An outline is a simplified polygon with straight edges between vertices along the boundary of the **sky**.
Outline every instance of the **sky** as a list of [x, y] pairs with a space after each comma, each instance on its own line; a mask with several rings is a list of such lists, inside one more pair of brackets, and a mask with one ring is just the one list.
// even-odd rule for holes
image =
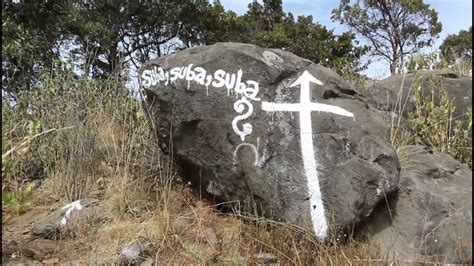
[[[438, 19], [443, 25], [443, 29], [433, 47], [437, 49], [448, 34], [455, 34], [462, 30], [467, 30], [472, 24], [472, 0], [425, 0], [424, 2], [428, 4], [438, 12]], [[331, 11], [339, 5], [340, 0], [283, 0], [283, 10], [288, 13], [289, 12], [293, 13], [296, 17], [299, 15], [312, 15], [314, 21], [325, 26], [329, 29], [333, 29], [336, 34], [350, 30], [338, 22], [332, 22], [331, 18]], [[381, 61], [370, 64], [369, 67], [364, 73], [371, 78], [380, 79], [384, 78], [390, 75], [388, 63]], [[248, 5], [253, 0], [220, 0], [226, 10], [231, 10], [240, 15], [244, 14], [247, 10]]]

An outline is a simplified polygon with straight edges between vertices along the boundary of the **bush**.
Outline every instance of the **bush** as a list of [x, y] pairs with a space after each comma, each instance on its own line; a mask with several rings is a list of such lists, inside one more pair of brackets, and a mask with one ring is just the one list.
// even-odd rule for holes
[[43, 82], [30, 91], [23, 91], [12, 104], [5, 98], [1, 101], [4, 108], [2, 119], [2, 168], [3, 172], [2, 195], [16, 191], [32, 180], [38, 180], [42, 183], [41, 190], [41, 200], [45, 201], [49, 198], [71, 201], [89, 196], [105, 197], [112, 193], [117, 199], [117, 186], [142, 193], [149, 192], [160, 182], [168, 182], [169, 175], [165, 178], [157, 178], [157, 174], [166, 166], [162, 162], [158, 147], [140, 104], [121, 84], [120, 80], [112, 79], [95, 81], [84, 78], [78, 78], [70, 72], [62, 71], [59, 75], [42, 77]]
[[[435, 148], [440, 151], [451, 155], [461, 162], [472, 166], [472, 136], [471, 132], [472, 124], [472, 111], [471, 107], [462, 117], [454, 117], [455, 106], [455, 98], [449, 97], [446, 91], [443, 87], [439, 88], [439, 102], [435, 98], [435, 88], [436, 84], [434, 80], [430, 80], [429, 87], [429, 92], [425, 97], [418, 79], [413, 85], [412, 88], [415, 101], [415, 109], [410, 115], [410, 125], [414, 135], [427, 145]], [[441, 82], [439, 86], [442, 86]]]
[[27, 184], [24, 188], [22, 187], [18, 187], [14, 191], [2, 193], [2, 206], [14, 214], [19, 215], [26, 211], [28, 207], [33, 206], [33, 189], [35, 184], [32, 182]]
[[[466, 164], [470, 167], [472, 166], [472, 108], [468, 108], [465, 114], [457, 116], [453, 115], [456, 108], [455, 98], [449, 96], [443, 87], [443, 83], [434, 77], [422, 86], [422, 81], [420, 76], [416, 76], [413, 83], [410, 88], [410, 91], [414, 101], [414, 110], [408, 114], [408, 120], [403, 119], [403, 111], [405, 103], [402, 103], [400, 96], [397, 100], [396, 106], [399, 107], [398, 111], [393, 113], [390, 122], [390, 136], [392, 145], [397, 148], [407, 145], [412, 145], [419, 144], [433, 147], [441, 152], [449, 154], [459, 161]], [[441, 86], [437, 93], [435, 90], [437, 86]]]

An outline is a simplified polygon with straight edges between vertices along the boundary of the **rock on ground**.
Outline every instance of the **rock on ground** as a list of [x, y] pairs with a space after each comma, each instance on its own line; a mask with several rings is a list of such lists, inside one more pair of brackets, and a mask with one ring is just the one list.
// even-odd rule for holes
[[[275, 49], [265, 49], [254, 45], [233, 43], [218, 43], [214, 45], [192, 48], [145, 63], [140, 72], [140, 83], [152, 123], [164, 149], [172, 154], [180, 166], [182, 175], [191, 180], [201, 194], [221, 202], [231, 202], [234, 209], [242, 206], [242, 210], [312, 228], [318, 236], [324, 238], [328, 230], [345, 228], [365, 219], [384, 196], [398, 189], [399, 164], [397, 156], [389, 141], [388, 130], [383, 120], [369, 104], [354, 89], [332, 70], [315, 64], [291, 53]], [[308, 79], [313, 79], [308, 86]], [[302, 100], [308, 103], [299, 104]]]
[[403, 117], [407, 118], [408, 114], [413, 111], [415, 107], [413, 93], [413, 87], [417, 76], [421, 77], [420, 78], [423, 95], [428, 96], [433, 85], [435, 96], [435, 100], [439, 105], [439, 95], [440, 89], [445, 89], [449, 97], [455, 99], [456, 108], [454, 114], [455, 117], [461, 116], [466, 113], [467, 109], [472, 107], [472, 77], [461, 77], [451, 72], [439, 70], [433, 71], [421, 71], [416, 74], [412, 73], [393, 75], [383, 80], [374, 80], [368, 81], [365, 87], [369, 91], [368, 95], [371, 103], [378, 109], [382, 111], [394, 112], [398, 115], [402, 114]]
[[276, 263], [278, 262], [278, 260], [277, 256], [271, 253], [261, 253], [256, 256], [256, 259], [259, 264], [263, 264]]
[[36, 236], [48, 239], [58, 239], [61, 234], [68, 233], [74, 234], [74, 231], [80, 226], [85, 226], [89, 223], [105, 219], [105, 213], [102, 207], [99, 206], [99, 201], [95, 199], [82, 199], [70, 203], [58, 209], [46, 217], [36, 222], [32, 234]]
[[402, 166], [400, 177], [400, 189], [399, 194], [389, 198], [388, 205], [383, 203], [374, 213], [366, 224], [366, 229], [369, 235], [369, 241], [373, 251], [379, 254], [381, 258], [408, 260], [437, 261], [441, 263], [467, 263], [472, 261], [472, 178], [470, 169], [449, 156], [423, 146], [407, 146], [400, 150], [399, 156]]
[[133, 244], [126, 245], [121, 249], [121, 253], [120, 253], [125, 259], [130, 260], [137, 260], [139, 257], [142, 250], [141, 249], [140, 245], [136, 243], [131, 243]]

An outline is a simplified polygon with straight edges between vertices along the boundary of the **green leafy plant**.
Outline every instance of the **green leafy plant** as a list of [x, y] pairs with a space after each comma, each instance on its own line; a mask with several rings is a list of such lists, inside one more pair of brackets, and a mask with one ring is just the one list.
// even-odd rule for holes
[[[434, 79], [430, 79], [429, 92], [424, 95], [422, 87], [416, 84], [412, 88], [415, 101], [415, 109], [410, 115], [410, 123], [414, 136], [421, 140], [425, 144], [434, 147], [440, 151], [451, 155], [458, 160], [471, 166], [472, 164], [472, 135], [470, 134], [472, 126], [472, 110], [470, 107], [466, 113], [458, 117], [453, 114], [456, 108], [455, 102], [455, 98], [449, 96], [441, 83], [437, 85]], [[436, 97], [435, 90], [435, 86], [441, 86], [438, 97]]]
[[8, 191], [2, 191], [2, 205], [6, 207], [6, 208], [14, 213], [14, 214], [19, 215], [25, 212], [28, 207], [32, 206], [33, 202], [33, 191], [35, 184], [34, 182], [30, 182], [24, 187], [19, 187], [15, 190], [10, 192]]
[[426, 70], [435, 69], [439, 66], [441, 66], [441, 63], [436, 52], [431, 52], [433, 53], [428, 53], [424, 54], [424, 53], [411, 56], [407, 62], [406, 65], [407, 69], [410, 71]]

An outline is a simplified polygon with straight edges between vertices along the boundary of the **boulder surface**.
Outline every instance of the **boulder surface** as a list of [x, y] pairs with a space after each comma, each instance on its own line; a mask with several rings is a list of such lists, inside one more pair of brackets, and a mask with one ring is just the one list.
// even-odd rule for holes
[[454, 112], [454, 116], [458, 118], [462, 118], [469, 108], [472, 108], [472, 77], [462, 77], [452, 72], [441, 70], [435, 70], [431, 71], [421, 71], [417, 73], [410, 73], [393, 75], [383, 80], [371, 80], [366, 83], [366, 89], [369, 91], [368, 96], [372, 105], [382, 111], [394, 112], [398, 115], [408, 118], [408, 114], [415, 110], [415, 100], [413, 92], [416, 86], [421, 86], [421, 92], [424, 97], [431, 97], [431, 90], [434, 91], [435, 104], [439, 106], [440, 91], [445, 90], [449, 97], [454, 99], [456, 106]]
[[470, 169], [450, 156], [424, 146], [407, 146], [400, 150], [399, 156], [402, 167], [400, 174], [400, 192], [388, 199], [388, 204], [382, 203], [374, 212], [370, 219], [364, 224], [369, 236], [369, 241], [372, 251], [382, 258], [447, 263], [472, 263], [472, 178]]
[[244, 211], [255, 212], [271, 219], [287, 221], [297, 225], [312, 228], [318, 238], [326, 238], [331, 230], [345, 228], [365, 219], [384, 196], [398, 190], [399, 164], [397, 156], [389, 141], [388, 130], [383, 120], [362, 96], [333, 71], [285, 51], [274, 49], [265, 49], [254, 45], [233, 43], [218, 43], [214, 45], [192, 48], [145, 63], [140, 72], [140, 81], [149, 115], [163, 148], [174, 156], [181, 169], [181, 174], [199, 188], [200, 193], [220, 202], [231, 202], [233, 208], [244, 207]]

